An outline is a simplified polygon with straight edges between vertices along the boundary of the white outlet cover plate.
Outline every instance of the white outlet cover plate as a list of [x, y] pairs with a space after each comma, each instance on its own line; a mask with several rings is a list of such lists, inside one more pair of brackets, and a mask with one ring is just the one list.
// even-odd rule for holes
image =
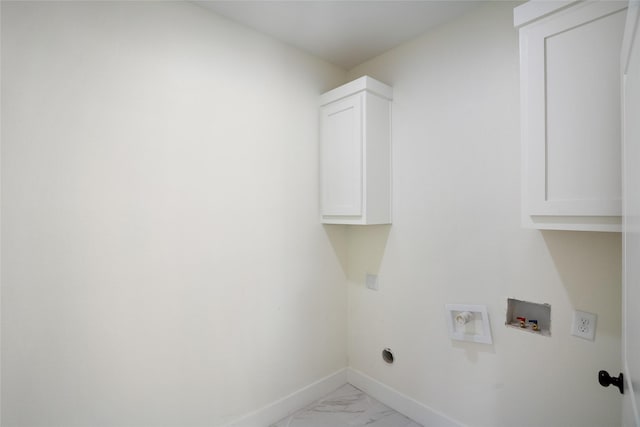
[[595, 334], [597, 319], [597, 315], [592, 313], [576, 310], [574, 313], [571, 334], [578, 337], [593, 341], [595, 340]]
[[379, 289], [378, 282], [378, 276], [373, 274], [368, 273], [366, 274], [365, 283], [367, 288], [373, 290], [377, 291]]

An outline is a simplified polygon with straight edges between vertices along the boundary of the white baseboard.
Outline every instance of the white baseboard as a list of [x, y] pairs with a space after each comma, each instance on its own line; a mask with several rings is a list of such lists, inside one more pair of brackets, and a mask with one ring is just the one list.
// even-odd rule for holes
[[332, 374], [298, 390], [270, 404], [226, 425], [225, 427], [266, 427], [278, 421], [321, 398], [339, 388], [347, 383], [347, 368], [344, 368]]
[[465, 427], [463, 423], [458, 422], [439, 412], [352, 368], [344, 368], [294, 392], [266, 406], [225, 425], [225, 427], [266, 427], [282, 419], [321, 398], [348, 383], [363, 391], [375, 399], [426, 427]]
[[464, 427], [464, 425], [431, 408], [421, 403], [354, 369], [348, 367], [347, 372], [347, 381], [357, 388], [363, 391], [375, 399], [424, 426], [429, 427]]

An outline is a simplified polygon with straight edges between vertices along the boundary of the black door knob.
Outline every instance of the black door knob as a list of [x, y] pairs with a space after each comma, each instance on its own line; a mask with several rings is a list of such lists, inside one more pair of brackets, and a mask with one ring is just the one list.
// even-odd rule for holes
[[612, 385], [618, 388], [621, 394], [624, 394], [624, 378], [621, 372], [618, 377], [611, 377], [607, 371], [601, 370], [598, 375], [598, 380], [600, 384], [604, 387], [609, 387], [607, 386]]

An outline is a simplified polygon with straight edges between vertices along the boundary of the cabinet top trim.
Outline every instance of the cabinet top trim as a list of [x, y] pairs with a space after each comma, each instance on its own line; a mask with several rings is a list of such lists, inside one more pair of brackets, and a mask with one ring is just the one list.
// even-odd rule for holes
[[327, 92], [321, 95], [320, 100], [320, 105], [322, 106], [327, 104], [363, 91], [368, 91], [389, 100], [393, 100], [393, 89], [389, 86], [368, 76], [363, 76], [353, 81]]
[[580, 0], [559, 0], [555, 1], [541, 0], [532, 0], [514, 8], [514, 27], [519, 27], [533, 22], [578, 2]]
[[[523, 4], [514, 8], [514, 27], [518, 28], [532, 23], [559, 11], [581, 3], [583, 4], [596, 3], [602, 0], [556, 0], [552, 1], [548, 0], [531, 0]], [[627, 1], [621, 0], [607, 0], [606, 3], [611, 7], [612, 11], [621, 10], [627, 7]]]

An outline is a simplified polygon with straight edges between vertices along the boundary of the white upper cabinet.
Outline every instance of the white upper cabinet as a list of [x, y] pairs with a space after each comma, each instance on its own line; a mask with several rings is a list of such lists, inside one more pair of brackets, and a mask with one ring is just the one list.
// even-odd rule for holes
[[329, 224], [391, 224], [391, 111], [392, 89], [388, 86], [369, 77], [365, 76], [326, 93], [321, 96], [321, 128], [320, 143], [321, 222]]
[[522, 217], [523, 226], [544, 229], [602, 231], [621, 231], [621, 154], [620, 51], [625, 20], [626, 2], [609, 1], [551, 2], [533, 0], [514, 9], [514, 20], [520, 34], [521, 111], [523, 184]]

